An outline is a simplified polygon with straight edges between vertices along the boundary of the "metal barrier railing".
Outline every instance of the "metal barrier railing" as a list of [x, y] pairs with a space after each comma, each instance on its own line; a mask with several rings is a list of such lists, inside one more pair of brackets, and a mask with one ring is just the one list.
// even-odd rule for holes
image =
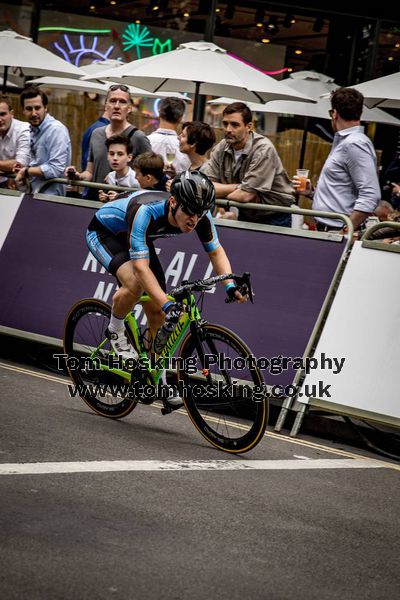
[[[264, 212], [277, 212], [295, 214], [306, 216], [326, 218], [331, 219], [341, 220], [347, 228], [348, 232], [348, 236], [350, 243], [354, 232], [354, 228], [350, 218], [346, 215], [338, 213], [323, 211], [318, 211], [310, 209], [304, 209], [293, 205], [288, 207], [277, 205], [270, 205], [254, 203], [247, 203], [245, 204], [224, 199], [217, 199], [216, 204], [228, 209], [231, 207], [243, 208], [244, 205], [246, 209], [251, 209]], [[339, 232], [332, 232], [335, 236]]]
[[50, 185], [54, 183], [60, 183], [65, 185], [69, 185], [77, 187], [83, 187], [92, 188], [100, 190], [121, 191], [119, 192], [134, 191], [138, 190], [135, 188], [130, 188], [119, 186], [111, 185], [104, 183], [90, 182], [92, 181], [75, 180], [64, 178], [53, 178], [44, 181], [38, 189], [36, 193], [42, 193]]
[[[349, 217], [345, 214], [322, 211], [315, 211], [311, 209], [304, 209], [293, 205], [288, 207], [277, 205], [272, 205], [253, 203], [245, 203], [246, 209], [260, 210], [263, 212], [279, 212], [291, 214], [297, 214], [305, 216], [317, 217], [341, 220], [347, 228], [349, 240], [354, 232], [354, 227]], [[76, 180], [72, 180], [65, 178], [53, 178], [45, 181], [35, 193], [42, 193], [51, 183], [61, 183], [67, 185], [83, 187], [87, 187], [100, 190], [107, 190], [127, 192], [128, 191], [137, 191], [137, 189], [111, 185], [88, 181]], [[225, 207], [229, 210], [230, 207], [243, 208], [243, 203], [233, 201], [224, 199], [216, 199], [217, 206]]]
[[[9, 178], [7, 179], [11, 179], [15, 180], [16, 176], [16, 173], [12, 172], [1, 172], [2, 176]], [[26, 193], [32, 193], [31, 182], [29, 177], [28, 176], [25, 180], [26, 189]], [[9, 190], [12, 191], [14, 190]]]
[[[383, 243], [383, 239], [371, 239], [371, 236], [376, 232], [380, 230], [388, 229], [388, 235], [384, 237], [395, 237], [400, 236], [400, 223], [395, 221], [383, 221], [372, 226], [365, 231], [361, 238], [362, 246], [368, 248], [375, 249], [383, 251], [400, 253], [400, 245], [391, 243]], [[398, 232], [397, 234], [391, 235], [390, 232]]]

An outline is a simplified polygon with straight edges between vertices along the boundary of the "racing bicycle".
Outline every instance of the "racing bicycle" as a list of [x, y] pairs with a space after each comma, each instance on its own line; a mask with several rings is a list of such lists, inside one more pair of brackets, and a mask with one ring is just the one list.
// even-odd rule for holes
[[[199, 431], [213, 446], [230, 453], [241, 453], [250, 450], [261, 440], [267, 424], [268, 404], [262, 375], [249, 348], [234, 332], [220, 325], [208, 323], [201, 315], [205, 293], [218, 283], [232, 278], [242, 293], [247, 293], [253, 303], [249, 272], [241, 276], [230, 274], [191, 282], [183, 281], [180, 286], [172, 290], [169, 299], [182, 304], [183, 312], [160, 355], [154, 355], [149, 329], [140, 328], [132, 310], [125, 319], [127, 335], [139, 354], [138, 360], [122, 361], [115, 355], [105, 334], [112, 308], [102, 300], [93, 298], [79, 300], [72, 308], [65, 321], [64, 346], [68, 371], [81, 398], [99, 415], [116, 419], [127, 416], [139, 403], [150, 404], [159, 399], [160, 383], [163, 370], [175, 361], [177, 383], [183, 404], [173, 407], [161, 392], [162, 414], [168, 414], [184, 406], [192, 422]], [[143, 295], [140, 299], [141, 303], [149, 302], [149, 296]]]

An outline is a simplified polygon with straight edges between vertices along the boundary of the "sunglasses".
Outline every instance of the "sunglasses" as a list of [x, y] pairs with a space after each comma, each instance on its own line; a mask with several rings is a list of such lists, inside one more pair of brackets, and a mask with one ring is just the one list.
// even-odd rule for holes
[[129, 94], [129, 88], [127, 85], [121, 84], [114, 84], [110, 86], [108, 90], [110, 92], [118, 90], [120, 90], [124, 92], [128, 92]]
[[200, 212], [192, 211], [188, 208], [188, 207], [180, 205], [182, 211], [189, 216], [196, 216], [200, 219], [204, 217], [207, 214], [208, 210], [198, 211]]

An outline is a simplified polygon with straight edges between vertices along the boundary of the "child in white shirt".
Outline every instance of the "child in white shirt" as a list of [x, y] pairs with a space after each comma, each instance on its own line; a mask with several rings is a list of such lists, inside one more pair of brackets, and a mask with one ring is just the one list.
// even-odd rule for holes
[[[129, 138], [123, 135], [115, 135], [108, 138], [105, 143], [107, 148], [107, 155], [109, 164], [112, 170], [105, 178], [105, 184], [114, 185], [137, 189], [141, 186], [135, 176], [133, 169], [129, 166], [132, 160], [132, 148]], [[100, 201], [107, 202], [115, 199], [119, 192], [115, 191], [99, 191], [99, 197]]]

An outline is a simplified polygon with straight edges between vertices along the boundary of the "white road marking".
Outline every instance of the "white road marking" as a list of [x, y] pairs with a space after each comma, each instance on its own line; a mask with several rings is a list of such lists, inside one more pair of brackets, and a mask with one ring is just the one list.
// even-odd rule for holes
[[306, 461], [302, 460], [222, 460], [198, 461], [194, 460], [172, 461], [145, 460], [141, 461], [130, 460], [124, 461], [103, 461], [69, 462], [19, 463], [0, 464], [0, 475], [28, 475], [103, 472], [138, 471], [190, 471], [223, 470], [277, 470], [342, 469], [391, 468], [393, 464], [371, 459], [311, 459]]

